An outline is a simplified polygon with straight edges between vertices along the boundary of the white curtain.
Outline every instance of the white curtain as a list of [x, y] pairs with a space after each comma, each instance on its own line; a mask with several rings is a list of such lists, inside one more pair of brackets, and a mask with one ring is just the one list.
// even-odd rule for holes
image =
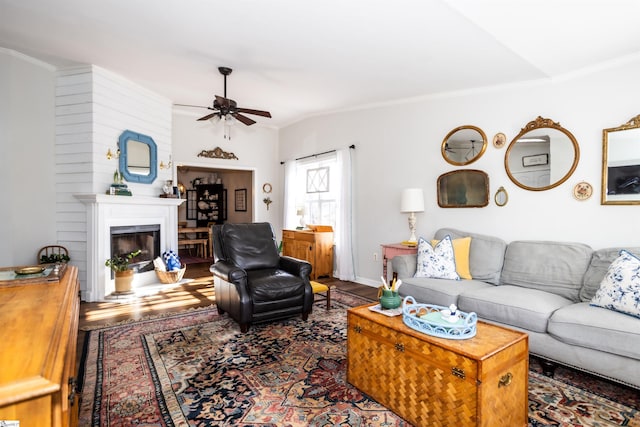
[[284, 200], [284, 206], [283, 229], [295, 229], [296, 225], [296, 209], [295, 205], [296, 201], [296, 188], [295, 184], [296, 180], [296, 161], [287, 161], [285, 164], [285, 177]]
[[[352, 149], [344, 149], [335, 151], [335, 166], [338, 183], [332, 188], [336, 188], [336, 206], [334, 235], [335, 247], [334, 258], [335, 268], [333, 273], [335, 278], [342, 280], [355, 280], [355, 266], [353, 250], [352, 199]], [[297, 176], [299, 167], [306, 163], [319, 161], [318, 156], [300, 161], [285, 161], [284, 215], [283, 221], [284, 229], [295, 229], [299, 218], [296, 213], [297, 203], [304, 199], [298, 194], [297, 181], [304, 178]]]
[[355, 281], [355, 267], [352, 240], [353, 233], [352, 214], [352, 153], [354, 150], [348, 148], [336, 151], [337, 167], [340, 174], [340, 178], [339, 193], [337, 199], [336, 216], [335, 251], [334, 255], [335, 263], [334, 277], [343, 280]]

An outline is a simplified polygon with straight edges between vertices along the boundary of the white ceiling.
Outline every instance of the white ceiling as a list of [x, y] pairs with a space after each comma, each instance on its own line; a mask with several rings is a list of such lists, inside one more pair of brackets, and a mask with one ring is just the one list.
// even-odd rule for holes
[[235, 69], [228, 79], [228, 95], [242, 107], [269, 110], [273, 119], [251, 116], [261, 124], [281, 127], [312, 115], [398, 101], [410, 98], [541, 79], [568, 78], [576, 74], [637, 59], [640, 54], [640, 0], [409, 0], [117, 0], [99, 1], [77, 0], [0, 0], [0, 47], [12, 49], [59, 66], [81, 63], [93, 64], [106, 68], [180, 104], [211, 105], [214, 95], [223, 95], [223, 79], [216, 67], [227, 66]]

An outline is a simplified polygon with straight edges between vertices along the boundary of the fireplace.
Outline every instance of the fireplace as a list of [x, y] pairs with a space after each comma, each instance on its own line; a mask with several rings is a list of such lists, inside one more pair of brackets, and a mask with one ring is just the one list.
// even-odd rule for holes
[[132, 258], [130, 268], [137, 272], [150, 271], [154, 269], [153, 260], [161, 255], [160, 250], [160, 224], [154, 224], [150, 225], [111, 226], [110, 230], [111, 242], [111, 257], [117, 256], [124, 257], [133, 252], [140, 250], [140, 254]]
[[[82, 300], [87, 302], [102, 301], [115, 290], [115, 284], [109, 268], [105, 266], [105, 261], [112, 256], [112, 231], [124, 235], [118, 237], [119, 242], [115, 252], [125, 254], [142, 248], [146, 253], [134, 260], [137, 271], [132, 285], [134, 289], [139, 287], [160, 284], [151, 262], [164, 251], [177, 250], [177, 206], [185, 201], [183, 199], [137, 196], [114, 196], [103, 194], [76, 194], [75, 197], [87, 205], [87, 257], [83, 283], [82, 265], [80, 265]], [[153, 244], [146, 244], [153, 240]]]

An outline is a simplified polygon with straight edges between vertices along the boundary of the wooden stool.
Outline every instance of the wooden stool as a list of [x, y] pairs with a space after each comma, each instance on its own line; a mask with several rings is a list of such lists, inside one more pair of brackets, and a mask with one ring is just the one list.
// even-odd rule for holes
[[208, 239], [178, 239], [178, 247], [183, 246], [194, 245], [197, 250], [197, 254], [203, 257], [203, 258], [207, 258]]
[[317, 300], [327, 300], [326, 306], [326, 310], [330, 310], [330, 287], [321, 283], [314, 281], [310, 282], [315, 297], [316, 293], [322, 295]]

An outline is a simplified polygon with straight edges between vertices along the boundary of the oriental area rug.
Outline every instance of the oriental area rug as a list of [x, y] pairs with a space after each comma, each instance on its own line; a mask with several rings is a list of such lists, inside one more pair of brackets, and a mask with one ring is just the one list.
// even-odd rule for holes
[[[218, 316], [215, 306], [165, 317], [96, 329], [87, 333], [81, 378], [82, 386], [79, 426], [199, 426], [203, 427], [226, 426], [296, 427], [301, 426], [409, 426], [411, 425], [346, 382], [346, 309], [370, 301], [333, 289], [331, 310], [325, 310], [325, 301], [318, 302], [306, 323], [299, 317], [251, 326], [247, 333], [240, 333], [238, 325], [227, 316]], [[567, 368], [559, 367], [553, 379], [545, 376], [533, 357], [529, 377], [529, 426], [595, 427], [616, 426], [640, 426], [640, 392]]]

